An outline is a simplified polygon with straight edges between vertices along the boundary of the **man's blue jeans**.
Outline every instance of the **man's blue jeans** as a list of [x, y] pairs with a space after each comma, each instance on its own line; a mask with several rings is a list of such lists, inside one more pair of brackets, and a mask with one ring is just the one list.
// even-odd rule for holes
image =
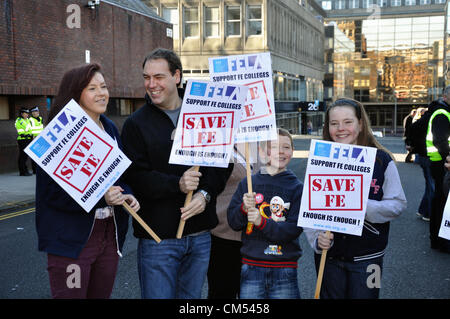
[[150, 239], [139, 239], [138, 248], [138, 269], [142, 298], [147, 299], [197, 299], [201, 298], [202, 287], [206, 277], [209, 262], [211, 239], [209, 231], [196, 235], [183, 237], [180, 239], [168, 239], [162, 240], [159, 244]]
[[241, 270], [241, 278], [240, 299], [299, 299], [300, 295], [297, 276], [297, 268], [270, 268], [254, 266], [243, 264]]
[[[334, 258], [327, 258], [325, 265], [321, 290], [320, 295], [321, 299], [379, 299], [380, 286], [376, 287], [376, 282], [380, 283], [383, 261], [383, 257], [379, 257], [373, 259], [355, 262], [344, 261]], [[321, 255], [315, 253], [316, 270], [318, 269]]]

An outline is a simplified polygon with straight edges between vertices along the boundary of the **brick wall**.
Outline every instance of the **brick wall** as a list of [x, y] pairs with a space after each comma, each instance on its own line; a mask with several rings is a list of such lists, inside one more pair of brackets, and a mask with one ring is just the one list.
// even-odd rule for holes
[[[56, 95], [59, 83], [65, 71], [85, 63], [85, 51], [90, 50], [91, 62], [96, 62], [102, 65], [111, 98], [120, 98], [141, 99], [145, 94], [142, 77], [142, 63], [145, 56], [156, 47], [173, 48], [173, 40], [166, 36], [166, 28], [172, 26], [164, 21], [155, 19], [102, 2], [97, 12], [84, 7], [88, 0], [59, 0], [55, 1], [33, 0], [1, 0], [0, 5], [0, 95], [7, 95], [11, 109], [11, 120], [0, 122], [0, 172], [16, 170], [16, 135], [14, 127], [14, 121], [21, 107], [40, 106], [41, 115], [47, 119], [47, 105], [46, 98]], [[71, 3], [79, 6], [81, 22], [80, 28], [69, 28], [66, 21], [75, 12], [66, 10]], [[119, 120], [119, 125], [124, 121]]]
[[[141, 66], [144, 56], [158, 46], [172, 48], [172, 39], [166, 36], [166, 29], [169, 25], [159, 20], [154, 19], [105, 3], [101, 3], [96, 18], [93, 10], [83, 7], [88, 1], [64, 0], [53, 1], [31, 0], [5, 0], [0, 2], [0, 40], [0, 95], [55, 95], [59, 81], [66, 70], [85, 63], [85, 50], [90, 50], [91, 61], [99, 63], [103, 66], [111, 97], [142, 97], [144, 92], [141, 74]], [[65, 12], [70, 4], [76, 4], [80, 7], [81, 27], [70, 29], [65, 22], [72, 12]]]

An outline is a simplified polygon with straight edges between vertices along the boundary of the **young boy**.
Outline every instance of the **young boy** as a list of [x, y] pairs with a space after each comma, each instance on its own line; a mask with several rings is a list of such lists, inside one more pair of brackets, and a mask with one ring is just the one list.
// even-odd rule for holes
[[[302, 231], [302, 227], [297, 227], [297, 222], [303, 186], [291, 170], [286, 169], [293, 155], [293, 142], [290, 133], [283, 129], [278, 129], [278, 140], [270, 141], [260, 146], [259, 152], [265, 164], [258, 173], [252, 176], [253, 195], [248, 193], [246, 178], [241, 181], [231, 201], [227, 212], [229, 225], [236, 231], [242, 230], [242, 240], [243, 244], [241, 249], [242, 259], [240, 298], [244, 299], [249, 298], [276, 299], [274, 298], [289, 299], [300, 298], [297, 276], [297, 261], [301, 254], [298, 238]], [[248, 222], [253, 223], [253, 229], [246, 231]]]

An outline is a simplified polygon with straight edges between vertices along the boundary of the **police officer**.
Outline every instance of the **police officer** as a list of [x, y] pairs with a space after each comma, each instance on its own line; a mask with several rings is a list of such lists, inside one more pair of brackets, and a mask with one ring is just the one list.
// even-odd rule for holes
[[[36, 106], [30, 110], [32, 116], [29, 118], [31, 127], [31, 134], [33, 135], [33, 139], [36, 137], [41, 133], [44, 128], [43, 122], [43, 118], [39, 115], [39, 108], [40, 107]], [[36, 164], [34, 161], [30, 161], [32, 162], [32, 166], [33, 174], [36, 174]]]
[[431, 162], [431, 174], [435, 183], [435, 192], [432, 203], [432, 207], [430, 219], [430, 231], [431, 247], [445, 252], [450, 253], [450, 241], [438, 237], [439, 230], [442, 219], [446, 198], [443, 187], [443, 180], [446, 170], [444, 166], [446, 157], [450, 154], [450, 86], [447, 86], [444, 90], [442, 99], [431, 103], [428, 111], [432, 111], [428, 124], [426, 140], [427, 155]]
[[30, 110], [32, 116], [30, 118], [31, 130], [33, 137], [34, 138], [40, 134], [44, 128], [43, 122], [43, 118], [40, 115], [38, 105]]
[[17, 139], [19, 148], [18, 166], [19, 168], [20, 176], [28, 176], [32, 175], [28, 170], [26, 164], [28, 157], [24, 150], [32, 140], [33, 136], [31, 132], [31, 127], [29, 117], [29, 110], [23, 107], [20, 111], [19, 117], [15, 120], [15, 125], [18, 135]]

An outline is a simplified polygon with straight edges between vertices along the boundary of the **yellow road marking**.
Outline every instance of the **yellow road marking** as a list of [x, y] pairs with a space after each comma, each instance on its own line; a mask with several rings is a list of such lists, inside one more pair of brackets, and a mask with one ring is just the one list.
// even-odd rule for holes
[[0, 215], [0, 220], [3, 220], [15, 217], [26, 214], [31, 213], [35, 211], [35, 207], [32, 207], [27, 209], [15, 212], [9, 213], [4, 215]]

